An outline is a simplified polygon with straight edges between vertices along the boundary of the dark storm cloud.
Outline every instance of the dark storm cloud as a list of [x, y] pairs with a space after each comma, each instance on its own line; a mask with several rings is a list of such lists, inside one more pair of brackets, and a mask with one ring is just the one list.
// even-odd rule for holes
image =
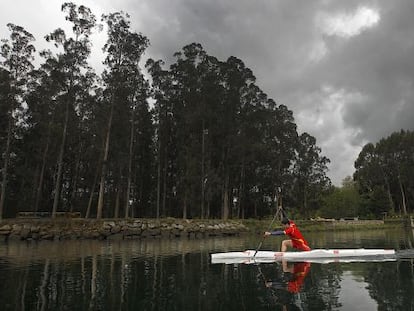
[[414, 77], [414, 18], [414, 1], [383, 2], [380, 7], [381, 19], [378, 26], [358, 36], [348, 39], [345, 46], [333, 47], [332, 55], [319, 68], [315, 68], [314, 73], [316, 80], [322, 82], [329, 81], [332, 85], [354, 91], [358, 91], [367, 96], [362, 105], [355, 103], [350, 103], [343, 109], [343, 115], [346, 126], [360, 128], [361, 131], [357, 138], [357, 144], [366, 141], [376, 141], [380, 138], [402, 128], [412, 129], [414, 124], [412, 120], [414, 109], [413, 85]]

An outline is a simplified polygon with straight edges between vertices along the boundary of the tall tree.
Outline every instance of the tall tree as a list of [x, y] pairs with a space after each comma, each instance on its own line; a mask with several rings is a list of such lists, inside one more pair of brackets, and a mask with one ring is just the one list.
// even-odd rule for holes
[[354, 180], [357, 181], [360, 192], [368, 204], [367, 209], [374, 215], [378, 217], [381, 213], [386, 212], [394, 213], [396, 209], [405, 214], [409, 212], [414, 206], [413, 202], [414, 198], [414, 186], [411, 178], [414, 168], [414, 160], [412, 155], [414, 154], [414, 132], [401, 130], [400, 132], [395, 132], [375, 144], [371, 143], [366, 144], [363, 148], [355, 162], [355, 167]]
[[[140, 73], [139, 64], [141, 57], [149, 43], [148, 39], [141, 34], [131, 32], [130, 27], [129, 16], [119, 12], [106, 15], [101, 18], [107, 23], [108, 29], [108, 39], [104, 49], [108, 54], [104, 62], [107, 67], [103, 74], [103, 79], [106, 85], [106, 100], [110, 107], [108, 119], [104, 146], [102, 167], [97, 210], [97, 219], [101, 218], [103, 211], [105, 182], [107, 170], [111, 136], [113, 121], [116, 105], [120, 105], [119, 112], [125, 111], [121, 106], [122, 104], [133, 110], [137, 101], [141, 100], [145, 96], [136, 92], [137, 87], [141, 93], [144, 87], [142, 74]], [[127, 191], [126, 205], [129, 201], [130, 182]], [[130, 150], [132, 150], [131, 139], [134, 140], [133, 136], [130, 136]], [[133, 117], [131, 118], [131, 127], [134, 123]], [[130, 177], [133, 171], [128, 169]], [[132, 162], [132, 155], [130, 152], [129, 157]], [[128, 208], [126, 208], [126, 216], [128, 213]], [[129, 105], [130, 101], [134, 103]]]
[[23, 108], [23, 104], [25, 95], [25, 87], [28, 82], [28, 74], [33, 68], [33, 55], [35, 49], [31, 42], [34, 41], [34, 37], [22, 27], [9, 23], [8, 27], [11, 33], [10, 40], [4, 40], [0, 50], [0, 54], [4, 59], [0, 64], [2, 72], [2, 84], [6, 87], [2, 89], [10, 93], [4, 95], [5, 102], [6, 124], [7, 128], [6, 133], [7, 136], [5, 144], [2, 174], [2, 179], [0, 199], [0, 220], [2, 220], [6, 194], [6, 187], [8, 180], [8, 171], [13, 137], [16, 123], [19, 121], [20, 113]]
[[168, 181], [166, 176], [171, 175], [172, 167], [169, 165], [172, 154], [169, 150], [169, 145], [171, 134], [171, 121], [172, 113], [171, 109], [172, 87], [172, 80], [171, 73], [167, 70], [165, 70], [161, 67], [165, 64], [162, 60], [154, 61], [153, 59], [149, 59], [146, 64], [146, 67], [152, 78], [152, 95], [155, 100], [154, 107], [156, 127], [157, 153], [157, 176], [156, 205], [155, 217], [158, 219], [161, 215], [166, 216], [167, 187]]
[[85, 70], [89, 73], [91, 69], [88, 65], [87, 60], [90, 54], [91, 43], [90, 36], [93, 30], [96, 26], [96, 20], [95, 16], [90, 9], [82, 5], [78, 6], [73, 3], [64, 3], [62, 6], [62, 11], [67, 13], [66, 19], [73, 24], [72, 28], [74, 37], [66, 37], [65, 32], [61, 29], [57, 29], [46, 37], [46, 41], [52, 41], [64, 51], [56, 56], [60, 68], [62, 88], [63, 93], [61, 97], [64, 108], [64, 117], [62, 133], [57, 164], [57, 171], [52, 212], [52, 218], [55, 218], [60, 198], [60, 193], [62, 185], [62, 179], [66, 142], [68, 134], [69, 119], [70, 115], [76, 109], [77, 97], [77, 93], [84, 88], [81, 83]]
[[193, 43], [184, 47], [181, 52], [174, 53], [177, 60], [171, 67], [175, 85], [174, 103], [172, 112], [176, 121], [175, 134], [177, 153], [177, 173], [176, 188], [181, 199], [182, 213], [183, 218], [191, 217], [193, 211], [189, 209], [195, 190], [199, 173], [199, 167], [196, 154], [200, 154], [195, 147], [200, 142], [199, 135], [200, 131], [196, 131], [199, 125], [198, 108], [202, 100], [201, 96], [201, 81], [202, 77], [200, 64], [204, 61], [207, 55], [200, 44]]
[[225, 100], [222, 104], [222, 125], [223, 145], [221, 158], [222, 160], [221, 164], [223, 181], [223, 192], [222, 217], [225, 221], [230, 215], [230, 200], [233, 201], [233, 184], [231, 180], [237, 166], [234, 166], [236, 153], [236, 145], [239, 129], [241, 117], [240, 117], [242, 106], [246, 104], [243, 99], [246, 95], [251, 84], [255, 83], [255, 78], [251, 70], [239, 59], [235, 57], [230, 57], [224, 65], [224, 78]]
[[[256, 215], [258, 206], [266, 202], [267, 198], [272, 198], [279, 187], [285, 187], [290, 198], [297, 198], [297, 188], [289, 186], [294, 183], [293, 172], [300, 146], [292, 112], [282, 105], [279, 106], [255, 85], [254, 75], [239, 58], [231, 57], [225, 62], [221, 62], [206, 53], [200, 44], [194, 43], [183, 47], [182, 51], [175, 54], [176, 62], [172, 64], [169, 71], [163, 70], [160, 62], [149, 61], [148, 67], [152, 77], [156, 101], [155, 105], [158, 125], [158, 174], [157, 215], [160, 215], [160, 207], [167, 196], [162, 194], [167, 188], [161, 181], [166, 181], [165, 172], [169, 172], [171, 183], [168, 188], [173, 190], [174, 206], [181, 208], [180, 213], [183, 217], [203, 217], [212, 215], [226, 219], [233, 216], [242, 217], [248, 205], [254, 205]], [[317, 161], [312, 162], [309, 169], [315, 178], [308, 180], [311, 185], [318, 184], [322, 180], [329, 184], [326, 174], [326, 166], [320, 163], [328, 159], [315, 157]], [[319, 169], [319, 180], [315, 175]], [[314, 141], [314, 148], [320, 153]]]
[[300, 205], [304, 214], [310, 215], [310, 210], [314, 210], [320, 208], [321, 203], [320, 198], [324, 190], [327, 190], [330, 185], [330, 180], [326, 177], [325, 173], [327, 170], [327, 164], [329, 163], [329, 159], [321, 155], [321, 149], [316, 144], [316, 139], [307, 133], [302, 133], [299, 138], [298, 154], [295, 166], [295, 173], [298, 199], [300, 197]]

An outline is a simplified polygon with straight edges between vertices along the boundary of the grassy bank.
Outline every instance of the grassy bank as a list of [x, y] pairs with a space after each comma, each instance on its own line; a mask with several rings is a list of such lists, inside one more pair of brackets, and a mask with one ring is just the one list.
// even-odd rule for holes
[[[334, 221], [322, 221], [300, 220], [294, 221], [303, 232], [308, 232], [329, 231], [334, 230], [338, 231], [371, 230], [382, 230], [388, 228], [403, 227], [405, 223], [403, 218], [392, 218], [394, 219], [378, 220], [346, 220], [342, 221], [338, 220]], [[260, 233], [268, 229], [273, 219], [264, 219], [260, 220], [254, 219], [247, 219], [240, 221], [253, 232]], [[275, 221], [272, 227], [273, 230], [277, 228], [283, 228], [279, 221]]]

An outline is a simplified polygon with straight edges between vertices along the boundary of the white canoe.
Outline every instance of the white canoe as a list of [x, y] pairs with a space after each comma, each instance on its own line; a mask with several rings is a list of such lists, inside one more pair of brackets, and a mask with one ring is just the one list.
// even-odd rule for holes
[[366, 249], [363, 248], [359, 249], [316, 249], [309, 251], [288, 252], [258, 251], [255, 256], [255, 250], [248, 250], [241, 252], [228, 252], [211, 254], [212, 263], [238, 263], [261, 262], [271, 262], [284, 260], [291, 261], [302, 261], [323, 262], [344, 261], [342, 262], [359, 261], [371, 261], [387, 259], [396, 259], [395, 250], [391, 249]]

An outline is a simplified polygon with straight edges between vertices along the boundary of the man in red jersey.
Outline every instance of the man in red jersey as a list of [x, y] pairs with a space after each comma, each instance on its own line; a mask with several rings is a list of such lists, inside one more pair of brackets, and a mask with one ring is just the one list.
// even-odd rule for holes
[[289, 247], [297, 249], [301, 251], [309, 251], [311, 250], [306, 241], [294, 222], [285, 217], [281, 220], [285, 230], [270, 231], [272, 232], [265, 231], [265, 236], [274, 235], [286, 235], [290, 237], [290, 240], [284, 240], [281, 245], [281, 252], [285, 252], [287, 249]]

